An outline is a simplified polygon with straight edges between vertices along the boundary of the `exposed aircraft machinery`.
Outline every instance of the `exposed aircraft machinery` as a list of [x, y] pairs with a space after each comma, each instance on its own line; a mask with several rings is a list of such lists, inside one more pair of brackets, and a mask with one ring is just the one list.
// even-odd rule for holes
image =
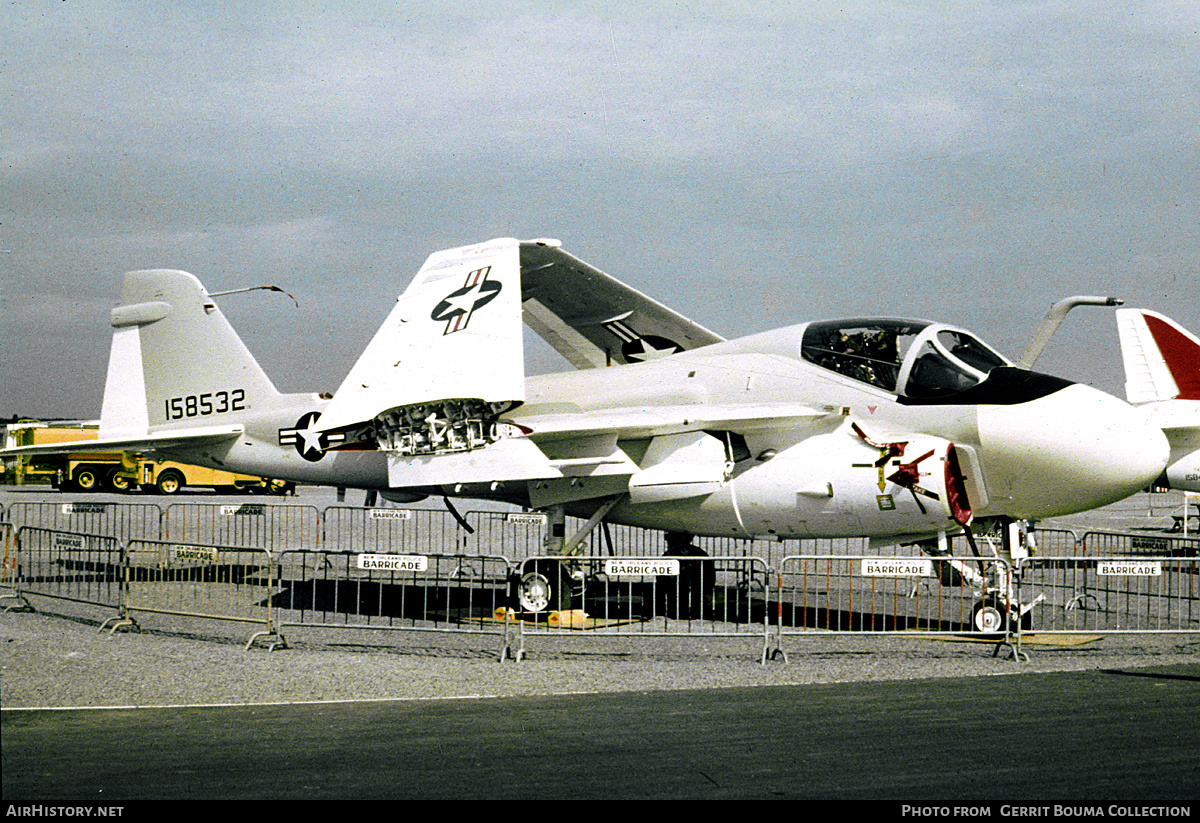
[[430, 455], [471, 451], [483, 448], [503, 437], [520, 435], [519, 428], [498, 422], [499, 414], [512, 404], [492, 404], [470, 399], [426, 403], [393, 409], [376, 417], [373, 422], [374, 435], [381, 450], [404, 455]]
[[[297, 482], [369, 489], [391, 500], [413, 501], [431, 495], [498, 500], [545, 511], [560, 526], [567, 513], [587, 520], [585, 532], [606, 521], [700, 535], [793, 538], [858, 536], [938, 551], [950, 535], [965, 533], [978, 556], [957, 571], [981, 591], [980, 623], [1002, 625], [1008, 583], [992, 579], [974, 533], [996, 531], [1001, 555], [1013, 547], [1011, 524], [1101, 507], [1136, 493], [1164, 473], [1175, 483], [1197, 475], [1199, 444], [1167, 415], [1182, 401], [1164, 395], [1193, 385], [1195, 338], [1180, 330], [1156, 334], [1156, 321], [1138, 321], [1139, 362], [1154, 364], [1140, 396], [1157, 416], [1094, 389], [1030, 369], [1052, 328], [1046, 327], [1016, 365], [968, 331], [928, 320], [875, 318], [814, 321], [729, 341], [562, 250], [558, 241], [501, 238], [431, 254], [334, 395], [278, 392], [198, 279], [182, 270], [130, 271], [111, 317], [114, 332], [98, 440], [7, 450], [5, 454], [132, 449], [208, 466]], [[563, 356], [575, 370], [527, 377], [524, 367], [523, 322]], [[538, 570], [550, 588], [532, 578], [525, 597], [532, 604], [576, 584]], [[570, 554], [585, 537], [560, 531], [548, 551]], [[1187, 374], [1174, 370], [1182, 351], [1193, 367]], [[1111, 298], [1072, 299], [1113, 305]]]

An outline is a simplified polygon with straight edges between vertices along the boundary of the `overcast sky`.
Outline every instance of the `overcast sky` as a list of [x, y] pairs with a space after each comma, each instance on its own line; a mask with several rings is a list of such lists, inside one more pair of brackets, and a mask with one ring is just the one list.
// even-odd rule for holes
[[[263, 292], [220, 298], [222, 307], [281, 390], [335, 390], [426, 256], [437, 249], [503, 236], [560, 238], [565, 249], [729, 338], [812, 319], [876, 314], [936, 319], [967, 327], [1015, 359], [1052, 302], [1071, 294], [1112, 294], [1200, 329], [1200, 4], [1179, 2], [644, 2], [640, 3], [260, 2], [123, 3], [16, 0], [0, 14], [0, 416], [98, 417], [111, 332], [108, 321], [124, 271], [154, 267], [185, 268], [214, 291], [272, 282], [297, 298]], [[1112, 310], [1087, 308], [1073, 312], [1037, 366], [1121, 394], [1123, 381]], [[555, 355], [536, 349], [531, 371], [548, 371]]]

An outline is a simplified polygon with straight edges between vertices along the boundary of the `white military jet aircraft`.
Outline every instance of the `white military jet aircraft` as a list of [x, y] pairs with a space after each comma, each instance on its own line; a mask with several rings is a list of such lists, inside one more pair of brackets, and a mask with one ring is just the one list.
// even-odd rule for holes
[[1126, 395], [1129, 402], [1146, 410], [1152, 423], [1162, 429], [1170, 445], [1170, 458], [1164, 471], [1155, 484], [1159, 486], [1190, 491], [1200, 491], [1200, 339], [1167, 317], [1146, 309], [1121, 309], [1116, 312], [1126, 379]]
[[[890, 542], [927, 540], [968, 529], [975, 519], [999, 522], [1064, 515], [1110, 504], [1146, 487], [1167, 466], [1168, 446], [1162, 431], [1125, 402], [1083, 385], [1022, 369], [966, 330], [926, 320], [863, 318], [811, 322], [728, 341], [562, 251], [558, 242], [499, 239], [430, 255], [335, 395], [278, 393], [197, 278], [179, 270], [138, 271], [126, 275], [120, 303], [112, 312], [113, 342], [98, 439], [69, 449], [155, 451], [187, 462], [307, 483], [378, 489], [387, 499], [412, 502], [430, 494], [502, 500], [550, 511], [561, 541], [563, 512], [589, 519], [705, 535], [789, 538], [865, 536]], [[522, 318], [577, 369], [573, 372], [525, 377], [521, 332]]]

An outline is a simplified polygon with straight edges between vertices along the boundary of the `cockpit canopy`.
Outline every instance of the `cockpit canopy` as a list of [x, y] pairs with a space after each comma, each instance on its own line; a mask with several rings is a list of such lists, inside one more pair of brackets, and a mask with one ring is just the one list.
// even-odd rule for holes
[[801, 345], [801, 357], [808, 362], [914, 400], [929, 400], [953, 395], [983, 382], [993, 368], [1012, 365], [1006, 359], [972, 335], [962, 330], [928, 321], [892, 319], [852, 319], [816, 322], [806, 326]]

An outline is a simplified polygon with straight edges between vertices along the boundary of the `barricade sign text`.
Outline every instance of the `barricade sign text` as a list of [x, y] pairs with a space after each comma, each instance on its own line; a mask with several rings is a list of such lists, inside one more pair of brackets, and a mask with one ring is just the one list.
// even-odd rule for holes
[[371, 509], [369, 517], [373, 520], [403, 520], [407, 521], [412, 519], [412, 511], [405, 509]]
[[604, 566], [605, 574], [613, 577], [630, 576], [645, 576], [649, 575], [679, 576], [679, 560], [658, 558], [656, 559], [606, 559]]
[[221, 514], [227, 516], [265, 516], [266, 512], [266, 504], [241, 504], [239, 505], [222, 505], [220, 509]]
[[83, 535], [55, 533], [52, 540], [52, 546], [55, 550], [64, 551], [81, 551], [87, 549], [87, 538]]
[[1162, 576], [1161, 563], [1160, 561], [1114, 560], [1098, 561], [1096, 573], [1100, 576], [1140, 576], [1145, 577]]
[[868, 577], [924, 577], [932, 575], [932, 561], [920, 558], [908, 558], [883, 557], [879, 558], [864, 558], [861, 563], [862, 575]]
[[359, 554], [357, 558], [357, 568], [364, 570], [404, 571], [425, 572], [428, 566], [428, 560], [427, 556], [411, 555], [373, 554]]
[[62, 505], [62, 513], [67, 514], [101, 514], [105, 513], [107, 504], [101, 503], [66, 503]]

